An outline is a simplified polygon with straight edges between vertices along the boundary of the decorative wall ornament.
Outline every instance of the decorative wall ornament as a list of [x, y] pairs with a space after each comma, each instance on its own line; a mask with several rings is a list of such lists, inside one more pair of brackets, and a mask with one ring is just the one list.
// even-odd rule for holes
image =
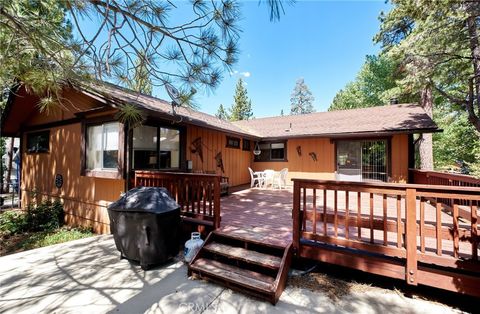
[[63, 182], [63, 176], [60, 174], [56, 174], [55, 179], [55, 185], [58, 189], [62, 188], [63, 184], [64, 180]]
[[203, 138], [199, 137], [192, 141], [190, 148], [191, 153], [196, 154], [200, 157], [201, 162], [203, 163], [203, 150], [202, 139]]
[[317, 162], [317, 157], [315, 152], [310, 152], [309, 154], [313, 161], [316, 162]]
[[216, 162], [216, 166], [221, 169], [222, 173], [224, 173], [225, 172], [223, 163], [222, 154], [221, 152], [218, 152], [215, 157]]
[[302, 156], [301, 146], [300, 145], [296, 147], [296, 149], [298, 156]]

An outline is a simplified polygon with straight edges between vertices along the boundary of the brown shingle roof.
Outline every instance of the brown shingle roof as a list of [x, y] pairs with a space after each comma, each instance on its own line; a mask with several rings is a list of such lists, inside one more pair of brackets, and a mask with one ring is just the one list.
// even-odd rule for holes
[[100, 93], [102, 98], [118, 103], [129, 103], [137, 106], [150, 112], [153, 116], [158, 115], [166, 119], [170, 119], [184, 123], [208, 127], [246, 136], [255, 136], [228, 121], [222, 120], [214, 116], [199, 111], [184, 107], [175, 107], [175, 116], [172, 112], [172, 107], [170, 102], [151, 96], [139, 93], [114, 85], [106, 83], [95, 84], [85, 87], [86, 91]]
[[422, 131], [427, 132], [434, 132], [439, 130], [434, 121], [427, 115], [423, 108], [415, 104], [399, 104], [357, 109], [323, 112], [301, 115], [294, 115], [254, 119], [246, 121], [239, 121], [232, 123], [241, 128], [262, 138], [282, 138], [308, 136], [335, 136], [396, 133], [410, 133]]
[[167, 119], [180, 120], [184, 123], [208, 127], [245, 136], [250, 136], [265, 139], [269, 139], [310, 136], [325, 136], [325, 137], [385, 134], [398, 133], [429, 132], [438, 131], [438, 127], [420, 106], [415, 104], [399, 104], [357, 109], [315, 113], [309, 114], [259, 118], [246, 121], [229, 122], [208, 114], [184, 107], [175, 108], [177, 114], [173, 115], [170, 103], [164, 100], [138, 93], [110, 84], [98, 84], [93, 86], [93, 90], [101, 94], [103, 98], [119, 103], [131, 103], [149, 111], [153, 115], [158, 114]]

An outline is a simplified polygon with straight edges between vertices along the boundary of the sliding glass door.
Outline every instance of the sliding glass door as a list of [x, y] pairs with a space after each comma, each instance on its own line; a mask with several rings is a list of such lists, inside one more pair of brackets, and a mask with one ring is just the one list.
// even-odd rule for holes
[[338, 141], [336, 147], [336, 159], [337, 163], [336, 176], [336, 180], [347, 181], [388, 181], [388, 144], [387, 140], [353, 140], [351, 141]]

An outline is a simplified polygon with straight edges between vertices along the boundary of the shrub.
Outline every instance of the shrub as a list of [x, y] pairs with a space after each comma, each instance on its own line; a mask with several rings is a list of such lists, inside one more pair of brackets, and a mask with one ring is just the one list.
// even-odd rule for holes
[[62, 204], [58, 200], [54, 202], [49, 201], [45, 201], [38, 205], [34, 206], [28, 206], [26, 214], [26, 218], [29, 230], [30, 231], [47, 231], [56, 229], [62, 226], [64, 221], [64, 213]]
[[28, 224], [25, 213], [18, 211], [6, 211], [0, 215], [0, 234], [14, 234], [22, 232], [28, 230]]
[[50, 231], [58, 228], [62, 226], [64, 221], [64, 213], [62, 204], [58, 201], [53, 202], [49, 201], [45, 201], [40, 204], [35, 206], [29, 205], [26, 212], [14, 211], [8, 211], [0, 215], [0, 233], [5, 234], [15, 234], [28, 231]]

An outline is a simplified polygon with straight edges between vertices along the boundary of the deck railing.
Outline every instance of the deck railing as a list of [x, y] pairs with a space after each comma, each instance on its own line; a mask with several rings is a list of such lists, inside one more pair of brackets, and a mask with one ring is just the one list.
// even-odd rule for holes
[[476, 187], [480, 187], [480, 179], [467, 175], [434, 171], [414, 169], [409, 169], [411, 175], [412, 181], [411, 183], [416, 184], [438, 185], [457, 186]]
[[[480, 187], [480, 179], [471, 176], [459, 174], [434, 171], [427, 170], [409, 169], [411, 179], [413, 184], [430, 185], [456, 186], [473, 187]], [[442, 199], [438, 201], [440, 201], [446, 206], [448, 210], [452, 210], [453, 203], [453, 199]], [[463, 205], [468, 206], [468, 201], [464, 200], [459, 200], [459, 205]], [[466, 217], [464, 212], [460, 210], [460, 216], [463, 218], [468, 219], [468, 214]], [[432, 202], [437, 201], [432, 199]]]
[[215, 229], [220, 226], [220, 176], [209, 174], [198, 174], [150, 171], [135, 171], [134, 176], [134, 186], [144, 186], [149, 187], [153, 186], [166, 188], [181, 207], [181, 212], [184, 219], [192, 222], [206, 225], [210, 225]]
[[[480, 188], [417, 185], [407, 184], [367, 183], [294, 179], [293, 224], [293, 247], [299, 256], [337, 264], [391, 277], [405, 280], [409, 285], [423, 284], [480, 296], [480, 265], [478, 255], [479, 235], [477, 222], [480, 198]], [[452, 209], [448, 209], [443, 200], [450, 200]]]

